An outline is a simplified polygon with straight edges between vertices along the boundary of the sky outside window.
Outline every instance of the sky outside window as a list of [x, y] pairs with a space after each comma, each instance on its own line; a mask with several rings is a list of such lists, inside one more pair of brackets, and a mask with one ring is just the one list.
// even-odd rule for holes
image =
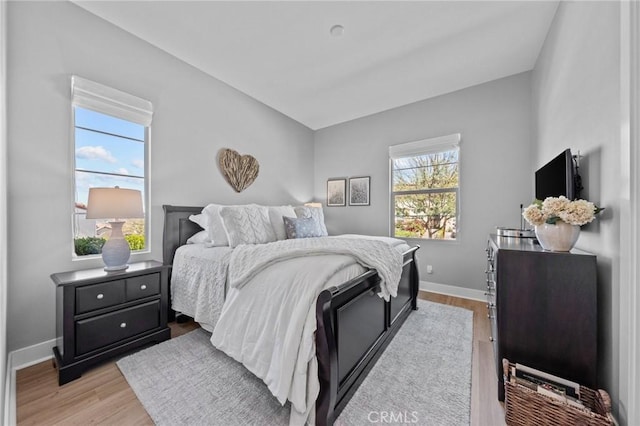
[[145, 155], [145, 127], [141, 125], [82, 108], [76, 106], [75, 116], [76, 202], [86, 205], [89, 187], [119, 187], [140, 190], [144, 195]]

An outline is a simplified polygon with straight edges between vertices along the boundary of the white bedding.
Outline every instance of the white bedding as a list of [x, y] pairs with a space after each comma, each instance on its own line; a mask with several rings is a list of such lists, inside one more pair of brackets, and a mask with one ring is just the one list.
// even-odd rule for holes
[[232, 250], [230, 247], [207, 247], [203, 244], [190, 244], [179, 247], [176, 251], [172, 269], [171, 286], [172, 308], [191, 317], [208, 331], [212, 331], [220, 316], [226, 295], [226, 289], [227, 271]]
[[284, 240], [271, 244], [241, 245], [231, 255], [228, 280], [231, 287], [240, 289], [263, 270], [272, 265], [290, 259], [312, 256], [321, 256], [329, 254], [339, 254], [348, 255], [354, 258], [356, 262], [366, 267], [376, 269], [381, 279], [380, 285], [382, 297], [388, 301], [391, 296], [395, 297], [402, 268], [402, 257], [389, 242], [374, 239], [331, 237], [324, 238], [308, 238]]
[[[227, 270], [232, 249], [227, 246], [219, 247], [197, 243], [182, 246], [177, 249], [173, 264], [171, 283], [172, 309], [194, 318], [205, 330], [212, 331], [221, 313], [226, 294], [227, 284]], [[410, 248], [404, 241], [392, 238], [347, 234], [339, 237], [344, 238], [351, 238], [374, 239], [387, 242], [403, 253]], [[342, 280], [343, 282], [359, 274], [358, 273]], [[365, 268], [359, 268], [360, 274]]]
[[[314, 422], [314, 408], [319, 389], [314, 333], [316, 329], [315, 302], [321, 290], [343, 283], [367, 270], [351, 256], [343, 254], [318, 254], [313, 256], [286, 258], [276, 263], [267, 255], [268, 261], [262, 261], [258, 271], [250, 271], [246, 274], [231, 272], [233, 276], [241, 275], [245, 282], [237, 288], [231, 283], [220, 318], [212, 334], [211, 341], [215, 346], [243, 364], [253, 373], [264, 381], [270, 390], [283, 405], [288, 399], [292, 404], [290, 423], [296, 425]], [[380, 251], [380, 240], [384, 241], [395, 249], [388, 250], [388, 264], [402, 265], [402, 253], [409, 248], [403, 241], [389, 238], [374, 238], [370, 245]], [[268, 250], [280, 242], [251, 247], [246, 253], [262, 258], [257, 251]], [[364, 249], [367, 243], [341, 244]], [[230, 271], [242, 271], [244, 262], [239, 269], [230, 263]], [[325, 241], [324, 246], [332, 237], [316, 239]], [[394, 293], [393, 285], [397, 283], [391, 283], [390, 293]]]

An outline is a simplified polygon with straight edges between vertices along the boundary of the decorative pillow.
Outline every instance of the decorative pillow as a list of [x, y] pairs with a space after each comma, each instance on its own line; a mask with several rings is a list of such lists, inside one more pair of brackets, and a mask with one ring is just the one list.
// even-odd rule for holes
[[189, 244], [198, 244], [210, 242], [209, 235], [208, 231], [204, 230], [198, 232], [189, 238], [186, 243]]
[[317, 221], [313, 218], [310, 217], [306, 218], [301, 218], [283, 217], [284, 226], [286, 230], [287, 238], [291, 239], [302, 238], [319, 237], [323, 236], [322, 231], [318, 225]]
[[293, 207], [289, 205], [283, 206], [268, 206], [269, 218], [270, 222], [274, 230], [277, 240], [283, 240], [287, 238], [283, 217], [296, 217]]
[[214, 204], [209, 204], [203, 209], [202, 213], [206, 218], [207, 226], [206, 228], [213, 246], [228, 246], [229, 244], [226, 231], [219, 213], [220, 208], [225, 207], [225, 206]]
[[219, 209], [219, 214], [226, 230], [230, 248], [234, 248], [241, 244], [258, 244], [272, 242], [276, 241], [276, 236], [269, 220], [268, 208], [264, 206], [252, 205], [244, 206], [224, 206]]
[[316, 207], [298, 206], [294, 208], [297, 218], [312, 218], [316, 221], [319, 231], [320, 229], [321, 235], [318, 236], [327, 236], [328, 234], [327, 229], [324, 222], [324, 218], [323, 211], [321, 207]]

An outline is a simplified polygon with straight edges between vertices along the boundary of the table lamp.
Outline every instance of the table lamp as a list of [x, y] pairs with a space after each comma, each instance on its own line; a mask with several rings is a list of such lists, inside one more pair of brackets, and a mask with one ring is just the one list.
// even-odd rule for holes
[[117, 186], [113, 188], [89, 188], [86, 219], [113, 219], [107, 222], [111, 225], [111, 235], [102, 248], [102, 258], [105, 265], [104, 271], [117, 271], [127, 269], [131, 251], [128, 243], [122, 233], [122, 227], [125, 222], [122, 218], [144, 218], [141, 194], [140, 190], [124, 189]]

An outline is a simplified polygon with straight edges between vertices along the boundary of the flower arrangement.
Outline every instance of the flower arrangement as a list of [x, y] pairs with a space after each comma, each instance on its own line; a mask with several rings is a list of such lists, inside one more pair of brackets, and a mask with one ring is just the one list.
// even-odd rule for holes
[[544, 201], [536, 200], [523, 211], [523, 217], [532, 225], [539, 226], [545, 223], [554, 224], [559, 220], [568, 224], [582, 226], [594, 220], [596, 214], [605, 209], [597, 207], [594, 203], [581, 199], [572, 201], [563, 196], [558, 197], [548, 197]]

